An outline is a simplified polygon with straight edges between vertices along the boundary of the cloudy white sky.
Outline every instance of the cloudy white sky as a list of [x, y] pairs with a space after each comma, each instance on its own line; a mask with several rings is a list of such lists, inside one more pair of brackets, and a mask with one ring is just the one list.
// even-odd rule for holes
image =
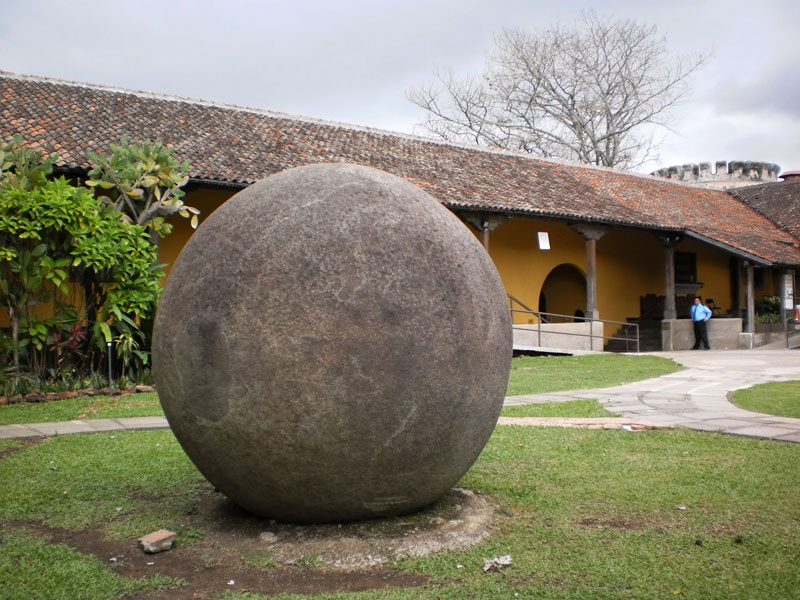
[[797, 27], [796, 0], [606, 0], [603, 4], [582, 0], [143, 0], [132, 2], [114, 0], [0, 0], [0, 70], [211, 100], [408, 133], [424, 118], [421, 110], [405, 99], [406, 90], [432, 79], [434, 67], [449, 67], [461, 74], [479, 74], [498, 31], [509, 26], [535, 30], [558, 24], [570, 25], [589, 7], [603, 16], [625, 17], [656, 26], [674, 54], [714, 53], [708, 64], [691, 82], [691, 92], [673, 113], [676, 132], [666, 132], [659, 162], [646, 165], [646, 170], [689, 162], [728, 160], [759, 160], [778, 163], [784, 170], [800, 169], [800, 32]]

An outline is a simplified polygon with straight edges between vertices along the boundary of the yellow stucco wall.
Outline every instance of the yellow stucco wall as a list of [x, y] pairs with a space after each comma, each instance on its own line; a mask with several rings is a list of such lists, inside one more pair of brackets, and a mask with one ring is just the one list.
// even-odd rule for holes
[[[564, 223], [546, 220], [513, 218], [490, 233], [490, 254], [497, 267], [507, 292], [535, 310], [539, 310], [539, 296], [549, 274], [560, 265], [573, 265], [579, 272], [586, 273], [586, 245], [584, 239]], [[662, 244], [651, 232], [623, 227], [612, 227], [597, 243], [597, 304], [601, 319], [621, 322], [640, 316], [640, 297], [650, 294], [663, 296], [665, 292], [665, 253]], [[724, 315], [733, 305], [730, 288], [730, 255], [709, 245], [685, 238], [674, 248], [678, 252], [691, 252], [697, 254], [697, 279], [704, 284], [698, 291], [702, 296], [714, 298]], [[554, 294], [548, 280], [547, 312], [573, 314], [575, 308], [585, 309], [585, 299], [574, 298], [574, 285], [563, 295]], [[546, 251], [538, 248], [538, 232], [548, 232], [551, 249]], [[756, 298], [770, 291], [773, 277], [765, 277], [764, 289], [757, 289]], [[526, 315], [515, 315], [515, 323], [525, 323], [529, 321]]]
[[[549, 274], [560, 265], [571, 265], [586, 275], [586, 245], [582, 236], [561, 222], [516, 218], [498, 227], [490, 236], [490, 254], [497, 267], [507, 292], [535, 310], [539, 309], [539, 295]], [[646, 232], [614, 227], [597, 242], [597, 303], [601, 319], [620, 321], [639, 315], [639, 296], [648, 293], [664, 294], [664, 260], [663, 249], [655, 237]], [[573, 285], [564, 297], [551, 292], [547, 293], [547, 311], [562, 314], [571, 314], [578, 308], [585, 311], [585, 297], [579, 300], [573, 296], [575, 289]], [[539, 250], [537, 232], [548, 232], [551, 250]]]
[[[762, 270], [761, 277], [755, 276], [755, 282], [761, 284], [754, 287], [754, 293], [755, 301], [758, 302], [765, 296], [771, 296], [780, 295], [781, 291], [780, 286], [780, 274], [778, 271], [766, 269], [756, 269], [756, 273]], [[746, 274], [742, 274], [742, 282], [746, 281]]]
[[[731, 293], [730, 272], [730, 255], [714, 247], [692, 239], [684, 239], [675, 248], [676, 252], [691, 252], [697, 254], [697, 281], [704, 285], [696, 292], [705, 299], [711, 298], [724, 314], [733, 307], [734, 300]], [[744, 284], [743, 277], [740, 283]]]
[[575, 265], [566, 263], [556, 267], [547, 276], [542, 285], [542, 293], [540, 297], [539, 309], [552, 314], [551, 318], [552, 322], [573, 322], [572, 316], [584, 317], [586, 313], [586, 303], [587, 293], [586, 274]]
[[[171, 216], [169, 221], [173, 226], [173, 233], [159, 241], [159, 262], [167, 265], [164, 269], [168, 276], [172, 265], [191, 235], [193, 231], [190, 225], [190, 220], [179, 216]], [[220, 206], [238, 190], [232, 189], [200, 188], [188, 192], [184, 198], [186, 204], [200, 210], [199, 224]]]
[[664, 266], [664, 250], [659, 241], [650, 232], [616, 227], [607, 232], [597, 243], [597, 301], [600, 319], [625, 322], [628, 317], [638, 317], [640, 313], [640, 297], [650, 293], [663, 295], [665, 289]]
[[[519, 219], [515, 218], [499, 226], [490, 234], [489, 253], [497, 268], [507, 292], [534, 310], [539, 310], [539, 298], [542, 286], [547, 276], [553, 269], [562, 264], [572, 264], [585, 273], [585, 250], [579, 235], [570, 229], [566, 224], [553, 221]], [[551, 250], [539, 250], [537, 232], [548, 232]], [[517, 322], [528, 323], [527, 317], [518, 317]], [[548, 309], [558, 306], [551, 303]]]

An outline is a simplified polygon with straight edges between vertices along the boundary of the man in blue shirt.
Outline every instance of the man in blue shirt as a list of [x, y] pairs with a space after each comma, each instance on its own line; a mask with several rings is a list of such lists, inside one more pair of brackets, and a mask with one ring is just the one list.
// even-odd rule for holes
[[696, 296], [694, 300], [694, 304], [691, 308], [691, 316], [693, 321], [695, 341], [692, 350], [698, 350], [702, 341], [706, 350], [710, 350], [710, 346], [708, 338], [707, 327], [707, 321], [711, 318], [712, 314], [711, 310], [703, 304], [700, 296]]

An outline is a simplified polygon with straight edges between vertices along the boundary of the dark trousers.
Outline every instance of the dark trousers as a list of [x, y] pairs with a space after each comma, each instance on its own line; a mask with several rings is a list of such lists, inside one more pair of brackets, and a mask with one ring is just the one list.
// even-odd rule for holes
[[707, 326], [707, 321], [693, 321], [694, 328], [694, 332], [695, 340], [693, 348], [696, 349], [700, 348], [701, 341], [706, 349], [710, 349], [710, 344], [708, 339]]

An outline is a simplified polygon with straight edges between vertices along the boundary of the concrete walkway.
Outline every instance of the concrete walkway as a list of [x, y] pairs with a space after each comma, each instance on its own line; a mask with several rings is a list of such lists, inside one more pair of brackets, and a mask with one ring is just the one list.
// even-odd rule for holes
[[699, 430], [800, 443], [800, 419], [774, 416], [747, 411], [733, 405], [728, 398], [730, 392], [758, 384], [800, 379], [800, 350], [771, 349], [690, 351], [655, 352], [651, 354], [672, 359], [687, 368], [682, 371], [648, 380], [607, 388], [561, 392], [538, 395], [506, 397], [505, 406], [533, 403], [554, 402], [583, 398], [596, 398], [607, 410], [620, 414], [621, 419], [609, 419], [608, 425], [619, 423], [639, 424], [644, 427], [657, 426], [681, 426]]
[[[657, 352], [652, 354], [672, 359], [688, 368], [679, 372], [653, 379], [607, 388], [561, 392], [538, 395], [506, 397], [505, 406], [562, 401], [583, 398], [596, 398], [610, 411], [621, 414], [619, 418], [570, 419], [562, 418], [500, 418], [500, 424], [545, 425], [551, 426], [638, 429], [681, 426], [707, 431], [716, 431], [730, 434], [800, 443], [800, 419], [773, 416], [745, 411], [733, 405], [728, 399], [729, 392], [761, 383], [794, 380], [800, 380], [800, 350], [770, 349], [743, 350]], [[37, 438], [58, 435], [124, 430], [168, 428], [164, 417], [140, 417], [134, 418], [80, 420], [65, 422], [0, 426], [0, 439]]]
[[38, 438], [79, 433], [92, 433], [114, 431], [124, 431], [142, 429], [160, 429], [169, 428], [165, 417], [137, 417], [135, 418], [100, 419], [77, 420], [62, 422], [19, 424], [4, 426], [0, 426], [0, 439], [21, 439]]

